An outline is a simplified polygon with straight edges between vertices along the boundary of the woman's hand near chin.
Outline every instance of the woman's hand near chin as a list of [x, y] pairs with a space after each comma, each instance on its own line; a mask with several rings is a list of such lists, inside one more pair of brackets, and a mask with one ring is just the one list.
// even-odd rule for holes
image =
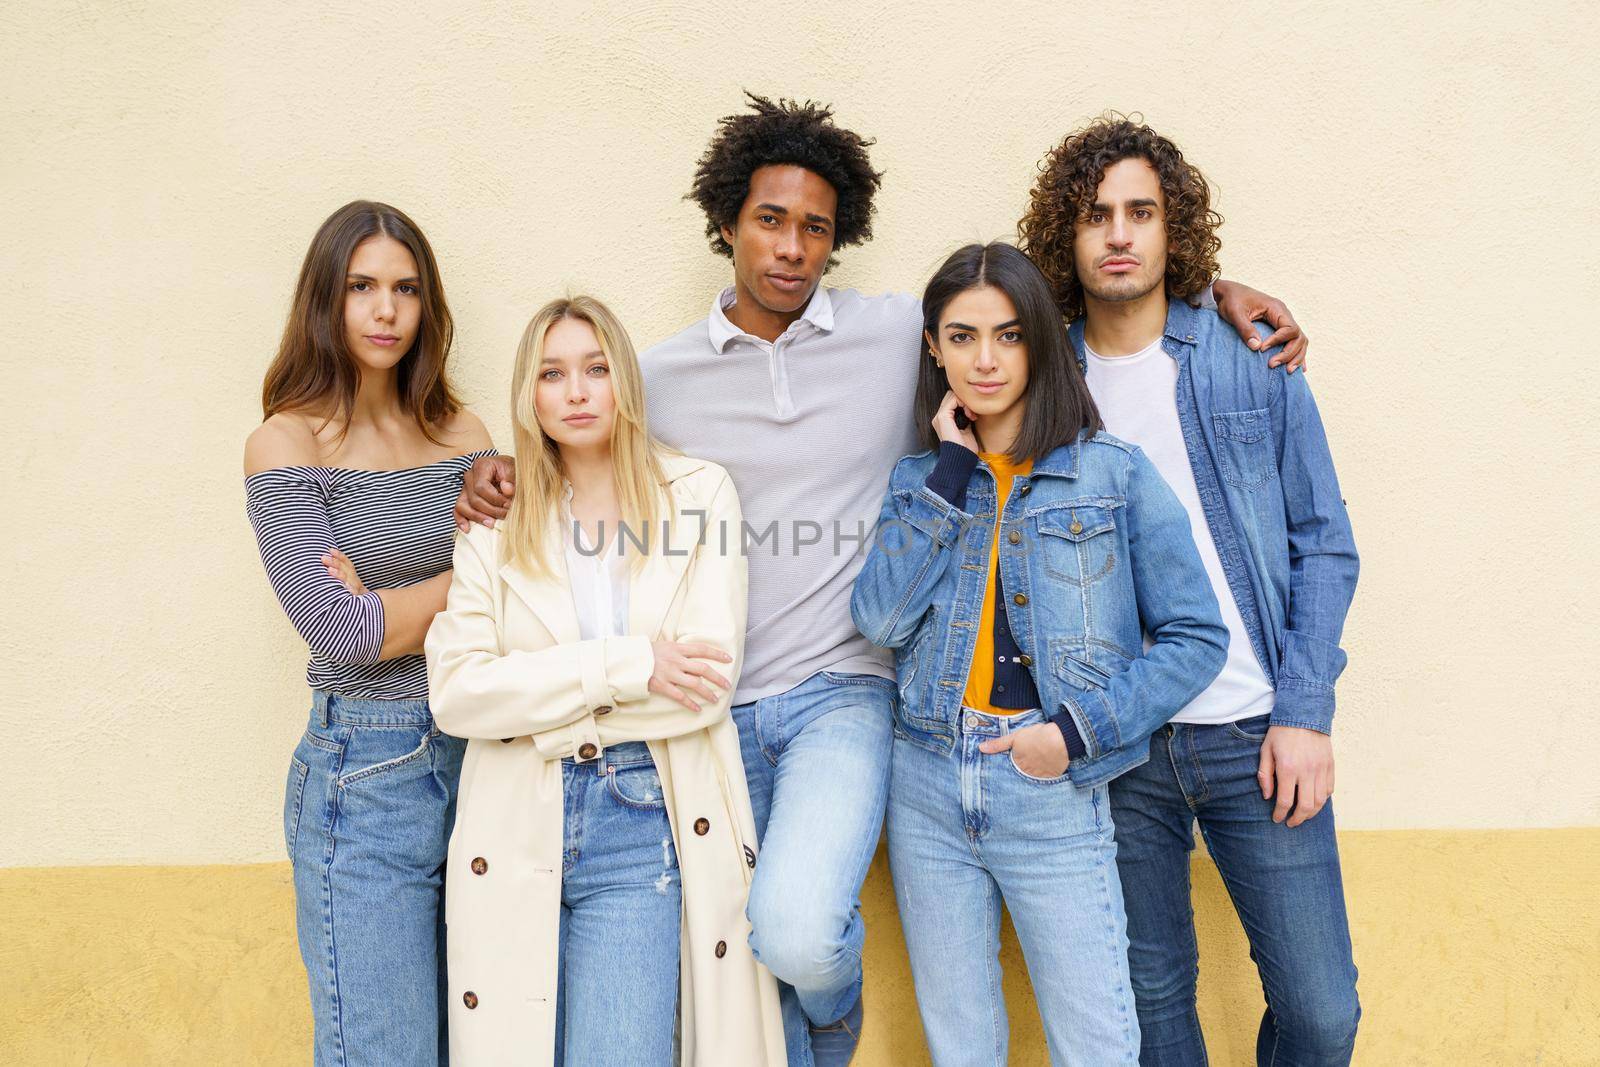
[[[975, 453], [979, 452], [979, 445], [971, 427], [974, 420], [971, 412], [963, 406], [952, 389], [947, 391], [944, 398], [932, 421], [932, 425], [939, 440], [960, 445]], [[963, 430], [956, 422], [955, 413], [959, 408], [968, 420], [968, 427]]]

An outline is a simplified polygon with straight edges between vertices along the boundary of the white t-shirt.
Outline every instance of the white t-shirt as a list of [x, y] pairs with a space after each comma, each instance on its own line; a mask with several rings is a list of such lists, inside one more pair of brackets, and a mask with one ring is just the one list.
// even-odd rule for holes
[[1216, 596], [1230, 639], [1226, 663], [1212, 684], [1173, 717], [1172, 721], [1195, 724], [1225, 723], [1271, 712], [1274, 702], [1274, 689], [1257, 659], [1221, 562], [1201, 505], [1176, 407], [1177, 362], [1163, 351], [1160, 337], [1140, 352], [1122, 357], [1103, 357], [1086, 346], [1088, 385], [1109, 433], [1143, 449], [1188, 512], [1192, 535]]

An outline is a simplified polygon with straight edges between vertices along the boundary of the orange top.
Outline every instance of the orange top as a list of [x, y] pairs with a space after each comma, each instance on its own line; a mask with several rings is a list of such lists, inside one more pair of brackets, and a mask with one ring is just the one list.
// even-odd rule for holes
[[995, 527], [975, 648], [967, 679], [963, 702], [966, 706], [997, 716], [1011, 716], [1024, 709], [995, 707], [991, 703], [995, 659], [994, 636], [998, 576], [1000, 519], [1012, 488], [1014, 476], [1031, 474], [1032, 459], [1014, 466], [1006, 454], [980, 453], [980, 458], [989, 466], [995, 477], [997, 489]]

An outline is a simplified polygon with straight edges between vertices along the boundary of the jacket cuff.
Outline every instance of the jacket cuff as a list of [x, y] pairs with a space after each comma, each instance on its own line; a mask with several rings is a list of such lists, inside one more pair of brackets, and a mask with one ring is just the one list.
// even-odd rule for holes
[[1275, 702], [1269, 722], [1270, 726], [1285, 726], [1309, 729], [1331, 735], [1331, 724], [1335, 709], [1335, 697], [1333, 689], [1281, 681], [1276, 691]]
[[955, 507], [964, 509], [967, 486], [979, 460], [977, 454], [963, 445], [951, 442], [941, 442], [936, 465], [925, 481], [926, 486]]
[[1334, 687], [1349, 658], [1338, 645], [1302, 631], [1285, 629], [1276, 687], [1277, 693], [1271, 724], [1312, 729], [1329, 734], [1335, 707]]
[[1078, 761], [1086, 756], [1086, 747], [1078, 730], [1070, 715], [1063, 711], [1054, 716], [1050, 717], [1048, 721], [1056, 725], [1062, 733], [1071, 761]]
[[1279, 681], [1284, 684], [1326, 689], [1331, 691], [1347, 663], [1348, 657], [1338, 645], [1300, 630], [1285, 629], [1278, 675]]
[[940, 547], [949, 548], [956, 542], [970, 516], [944, 498], [923, 486], [911, 494], [904, 508], [902, 521], [929, 536]]

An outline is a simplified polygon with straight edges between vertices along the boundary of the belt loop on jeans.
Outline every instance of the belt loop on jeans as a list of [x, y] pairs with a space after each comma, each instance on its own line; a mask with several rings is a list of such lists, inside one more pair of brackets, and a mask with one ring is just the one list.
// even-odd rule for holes
[[329, 694], [321, 691], [313, 691], [313, 708], [317, 725], [325, 729], [328, 725], [329, 717], [328, 712]]

